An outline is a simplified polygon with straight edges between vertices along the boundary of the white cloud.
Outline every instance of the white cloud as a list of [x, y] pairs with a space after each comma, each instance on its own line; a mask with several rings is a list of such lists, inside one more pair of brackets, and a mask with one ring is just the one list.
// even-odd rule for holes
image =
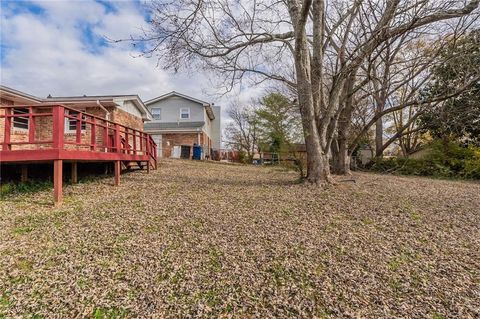
[[[42, 14], [34, 13], [28, 10], [14, 10], [9, 6], [2, 7], [1, 26], [2, 46], [8, 49], [3, 55], [0, 79], [2, 84], [39, 96], [44, 97], [50, 94], [58, 96], [79, 95], [138, 94], [145, 100], [175, 90], [225, 107], [230, 99], [234, 98], [244, 102], [249, 102], [252, 96], [258, 96], [262, 91], [260, 87], [248, 89], [221, 97], [215, 96], [218, 92], [202, 71], [196, 72], [172, 74], [155, 66], [157, 62], [154, 58], [134, 57], [138, 56], [129, 43], [112, 44], [102, 47], [95, 46], [95, 41], [102, 41], [104, 36], [113, 39], [123, 39], [138, 32], [139, 28], [147, 26], [142, 13], [136, 4], [126, 1], [114, 2], [115, 10], [109, 10], [101, 4], [93, 1], [36, 1], [34, 4], [42, 9]], [[88, 26], [91, 39], [86, 38], [85, 30]]]

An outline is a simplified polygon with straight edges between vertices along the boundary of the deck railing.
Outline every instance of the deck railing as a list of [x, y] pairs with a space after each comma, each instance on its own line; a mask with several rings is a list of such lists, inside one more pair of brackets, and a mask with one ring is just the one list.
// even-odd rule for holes
[[[99, 153], [118, 153], [130, 155], [146, 155], [157, 164], [156, 144], [150, 135], [137, 129], [108, 120], [104, 118], [62, 105], [54, 105], [42, 104], [40, 105], [4, 105], [0, 106], [4, 114], [0, 114], [0, 119], [4, 119], [4, 128], [2, 146], [2, 151], [13, 151], [14, 146], [21, 146], [17, 149], [49, 149], [80, 151], [87, 151]], [[28, 129], [16, 129], [12, 126], [16, 117], [27, 121]], [[15, 114], [14, 110], [22, 110], [22, 112]], [[16, 138], [20, 134], [23, 138]], [[68, 125], [67, 130], [64, 125]], [[46, 139], [45, 135], [49, 135]]]

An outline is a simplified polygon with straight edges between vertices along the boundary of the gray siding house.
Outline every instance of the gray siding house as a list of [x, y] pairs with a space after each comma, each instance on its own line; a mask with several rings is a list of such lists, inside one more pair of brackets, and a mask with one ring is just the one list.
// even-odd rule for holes
[[145, 102], [145, 104], [152, 115], [153, 120], [145, 124], [145, 132], [151, 134], [158, 146], [158, 157], [191, 158], [193, 149], [193, 145], [199, 145], [203, 147], [203, 158], [211, 158], [213, 150], [220, 149], [221, 137], [221, 110], [219, 106], [173, 91]]

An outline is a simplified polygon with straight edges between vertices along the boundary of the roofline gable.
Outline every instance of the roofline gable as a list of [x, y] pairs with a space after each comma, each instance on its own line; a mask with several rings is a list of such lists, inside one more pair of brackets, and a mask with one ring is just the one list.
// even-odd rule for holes
[[174, 91], [170, 91], [172, 92], [167, 93], [152, 99], [146, 101], [145, 104], [148, 105], [170, 97], [172, 96], [176, 96], [181, 97], [186, 99], [203, 105], [203, 106], [207, 106], [211, 104], [210, 103], [203, 101], [187, 95]]
[[211, 107], [213, 105], [212, 104], [192, 97], [175, 91], [170, 92], [162, 95], [155, 98], [149, 100], [145, 102], [145, 105], [149, 106], [150, 105], [157, 102], [168, 98], [174, 96], [180, 97], [197, 103], [200, 104], [206, 108], [207, 116], [208, 116], [210, 120], [214, 120], [215, 116]]

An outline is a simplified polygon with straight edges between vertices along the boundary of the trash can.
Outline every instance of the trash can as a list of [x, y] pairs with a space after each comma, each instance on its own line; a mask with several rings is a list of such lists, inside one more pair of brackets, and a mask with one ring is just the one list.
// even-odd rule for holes
[[194, 145], [193, 148], [193, 159], [196, 160], [201, 160], [202, 156], [203, 149], [202, 146], [198, 145]]

